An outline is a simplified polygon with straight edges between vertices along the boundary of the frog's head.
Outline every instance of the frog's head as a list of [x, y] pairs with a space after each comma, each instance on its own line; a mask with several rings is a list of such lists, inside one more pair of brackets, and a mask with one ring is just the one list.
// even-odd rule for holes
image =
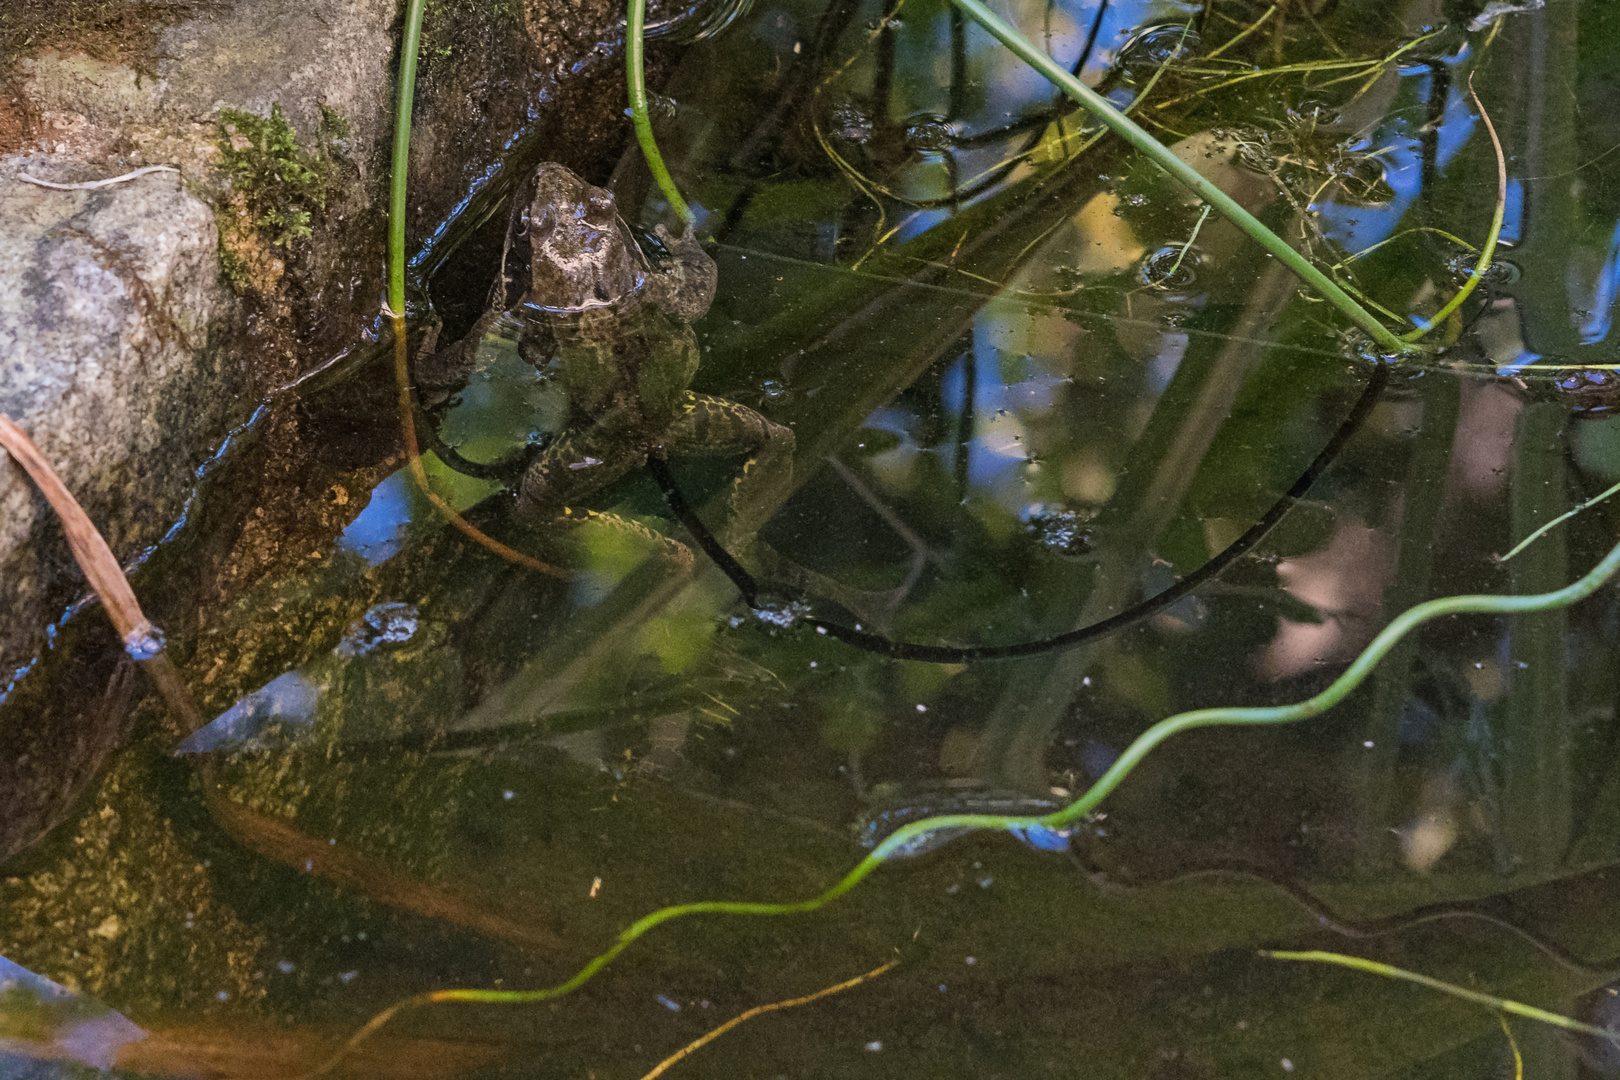
[[537, 167], [535, 197], [528, 214], [527, 227], [532, 255], [529, 303], [557, 313], [626, 305], [640, 288], [648, 271], [646, 260], [620, 220], [612, 193], [590, 184], [560, 164], [546, 162]]

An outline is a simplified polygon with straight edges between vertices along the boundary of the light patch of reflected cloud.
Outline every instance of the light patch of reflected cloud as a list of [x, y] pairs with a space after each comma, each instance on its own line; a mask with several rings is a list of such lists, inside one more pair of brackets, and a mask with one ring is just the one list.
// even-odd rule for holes
[[1321, 664], [1351, 657], [1375, 634], [1382, 612], [1383, 590], [1394, 569], [1394, 538], [1352, 517], [1343, 518], [1326, 545], [1304, 556], [1283, 560], [1278, 566], [1278, 577], [1285, 590], [1321, 613], [1322, 622], [1310, 624], [1281, 620], [1276, 636], [1260, 653], [1255, 664], [1261, 677], [1275, 681], [1303, 672]]

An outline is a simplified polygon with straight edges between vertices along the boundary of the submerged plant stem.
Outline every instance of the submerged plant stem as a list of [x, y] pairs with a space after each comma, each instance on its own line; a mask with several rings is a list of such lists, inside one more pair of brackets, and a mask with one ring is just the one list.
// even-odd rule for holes
[[766, 1013], [808, 1004], [820, 999], [852, 988], [864, 982], [882, 975], [898, 965], [899, 960], [892, 960], [871, 971], [807, 995], [754, 1007], [749, 1009], [700, 1037], [665, 1059], [643, 1076], [640, 1080], [655, 1080], [676, 1063], [747, 1020]]
[[1261, 16], [1233, 37], [1205, 55], [1204, 59], [1211, 60], [1216, 58], [1237, 45], [1261, 28], [1277, 10], [1277, 4], [1273, 3]]
[[1135, 122], [1036, 47], [977, 0], [952, 0], [956, 5], [1032, 67], [1099, 118], [1106, 126], [1223, 214], [1258, 244], [1324, 297], [1381, 346], [1400, 356], [1414, 352], [1414, 346], [1402, 340], [1283, 239], [1218, 187], [1197, 172]]
[[1565, 521], [1604, 501], [1620, 491], [1620, 482], [1598, 494], [1541, 526], [1527, 536], [1499, 559], [1503, 564], [1513, 558], [1545, 534]]
[[421, 460], [421, 451], [416, 435], [409, 378], [409, 358], [406, 321], [402, 314], [394, 314], [393, 321], [396, 383], [401, 426], [407, 467], [416, 486], [435, 509], [453, 526], [475, 542], [506, 560], [540, 573], [555, 577], [568, 577], [566, 572], [525, 553], [512, 548], [491, 537], [466, 520], [455, 507], [433, 491]]
[[337, 1065], [348, 1052], [405, 1009], [442, 1002], [535, 1003], [565, 996], [586, 983], [645, 934], [664, 923], [694, 915], [774, 916], [813, 912], [841, 898], [892, 857], [903, 857], [926, 834], [941, 830], [961, 831], [1000, 830], [1022, 835], [1034, 829], [1058, 830], [1071, 826], [1095, 809], [1157, 746], [1177, 734], [1204, 727], [1290, 724], [1322, 714], [1354, 691], [1405, 636], [1423, 623], [1454, 614], [1521, 614], [1559, 609], [1590, 596], [1620, 569], [1619, 542], [1585, 576], [1559, 590], [1527, 596], [1465, 595], [1434, 599], [1408, 609], [1388, 624], [1334, 682], [1315, 696], [1291, 705], [1266, 707], [1216, 707], [1184, 712], [1159, 721], [1138, 737], [1085, 793], [1064, 808], [1043, 816], [964, 814], [943, 815], [911, 822], [892, 833], [834, 885], [815, 897], [788, 902], [705, 901], [669, 906], [650, 913], [627, 927], [610, 948], [590, 961], [571, 978], [555, 987], [532, 991], [442, 990], [412, 997], [391, 1006], [361, 1029], [340, 1053], [311, 1075], [322, 1075]]
[[652, 129], [645, 84], [644, 65], [644, 40], [645, 0], [629, 0], [626, 39], [626, 56], [628, 95], [636, 137], [650, 171], [671, 207], [689, 228], [695, 224], [695, 215], [682, 197], [659, 152]]
[[1163, 275], [1165, 281], [1172, 279], [1179, 270], [1191, 247], [1196, 240], [1213, 207], [1206, 204], [1203, 208], [1199, 218], [1187, 240], [1181, 248], [1174, 262]]
[[566, 577], [563, 571], [495, 540], [464, 519], [457, 509], [432, 490], [423, 466], [413, 418], [409, 372], [405, 287], [405, 233], [410, 135], [416, 65], [425, 0], [410, 0], [402, 39], [391, 170], [389, 217], [389, 271], [388, 312], [392, 321], [398, 401], [407, 467], [415, 484], [432, 506], [460, 531], [501, 558], [551, 576]]
[[1467, 281], [1449, 301], [1424, 325], [1402, 336], [1402, 341], [1415, 342], [1435, 327], [1441, 325], [1473, 292], [1491, 266], [1496, 246], [1504, 223], [1507, 194], [1507, 175], [1503, 148], [1493, 123], [1473, 88], [1471, 71], [1469, 78], [1469, 92], [1491, 139], [1497, 163], [1498, 193], [1491, 226], [1478, 260]]
[[1617, 1033], [1581, 1022], [1560, 1014], [1480, 992], [1390, 965], [1358, 957], [1326, 951], [1278, 951], [1262, 950], [1259, 955], [1276, 960], [1325, 963], [1413, 983], [1502, 1012], [1545, 1023], [1578, 1033], [1595, 1036], [1613, 1042]]

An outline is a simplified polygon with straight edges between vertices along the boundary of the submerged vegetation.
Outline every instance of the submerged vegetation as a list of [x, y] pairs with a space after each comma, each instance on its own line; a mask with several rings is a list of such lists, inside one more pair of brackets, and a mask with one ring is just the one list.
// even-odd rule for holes
[[[173, 614], [169, 711], [136, 748], [152, 761], [151, 818], [186, 822], [162, 857], [196, 863], [198, 891], [243, 927], [224, 1016], [288, 1015], [300, 1068], [333, 1071], [449, 1030], [525, 1075], [658, 1075], [701, 1046], [717, 1071], [906, 1076], [1066, 1073], [1080, 1059], [1108, 1076], [1469, 1076], [1588, 1067], [1611, 1076], [1613, 953], [1611, 870], [1618, 860], [1616, 510], [1597, 493], [1620, 478], [1610, 317], [1617, 300], [1612, 145], [1583, 144], [1556, 86], [1597, 104], [1620, 82], [1619, 26], [1595, 5], [1466, 12], [1288, 5], [1140, 3], [990, 9], [972, 0], [777, 5], [692, 48], [653, 106], [631, 42], [628, 92], [640, 151], [617, 170], [619, 203], [658, 261], [672, 256], [660, 225], [695, 228], [720, 262], [720, 298], [693, 330], [703, 352], [696, 388], [795, 429], [794, 487], [740, 509], [770, 523], [739, 545], [720, 543], [748, 461], [649, 462], [595, 493], [568, 525], [516, 521], [505, 498], [533, 450], [571, 437], [535, 314], [497, 302], [466, 385], [435, 397], [414, 392], [407, 324], [450, 282], [409, 276], [405, 176], [423, 0], [411, 0], [404, 27], [390, 222], [391, 357], [372, 353], [352, 371], [398, 380], [366, 430], [404, 433], [367, 458], [351, 410], [297, 403], [351, 455], [313, 484], [354, 511], [211, 610], [187, 593], [188, 562], [231, 534], [206, 507], [137, 579]], [[282, 248], [312, 226], [321, 170], [273, 114], [224, 118], [247, 216]], [[492, 293], [521, 294], [532, 256], [524, 182], [479, 188], [458, 213], [510, 221]], [[1401, 979], [1463, 999], [1426, 1002], [1271, 961], [1308, 959]], [[1599, 1038], [1579, 1048], [1499, 1029], [1478, 1004]], [[611, 519], [702, 551], [694, 567], [601, 524]], [[21, 864], [19, 894], [73, 854], [48, 840]], [[45, 969], [43, 928], [0, 939], [7, 957]], [[157, 910], [106, 927], [107, 940], [159, 941]], [[139, 996], [99, 968], [89, 989], [114, 1004]], [[415, 1006], [550, 1002], [501, 1016]], [[1352, 938], [1395, 964], [1313, 947]], [[371, 1019], [336, 1057], [335, 1022]], [[427, 1075], [483, 1068], [474, 1052]]]

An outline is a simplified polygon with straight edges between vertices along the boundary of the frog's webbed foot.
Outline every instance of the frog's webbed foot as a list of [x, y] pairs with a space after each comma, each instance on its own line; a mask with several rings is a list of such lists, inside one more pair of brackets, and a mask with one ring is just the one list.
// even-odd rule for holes
[[415, 355], [412, 365], [412, 376], [416, 384], [424, 388], [437, 390], [454, 386], [465, 381], [471, 373], [476, 359], [476, 348], [494, 320], [486, 317], [480, 320], [466, 337], [440, 350], [436, 348], [440, 328], [438, 324], [430, 327]]
[[728, 491], [726, 522], [716, 532], [723, 544], [734, 552], [745, 546], [791, 492], [794, 435], [791, 429], [773, 422], [752, 409], [726, 399], [690, 393], [684, 414], [666, 431], [663, 449], [670, 455], [721, 456], [745, 453], [750, 455]]
[[608, 424], [599, 424], [582, 431], [566, 431], [546, 446], [525, 471], [520, 485], [516, 513], [520, 519], [537, 523], [559, 514], [645, 462], [645, 452], [635, 452], [633, 446], [627, 446], [625, 436]]
[[655, 231], [659, 239], [674, 257], [674, 264], [664, 273], [651, 275], [643, 286], [649, 299], [678, 322], [691, 324], [708, 312], [716, 293], [718, 278], [718, 268], [689, 228], [679, 239], [672, 238], [664, 225], [658, 225]]

